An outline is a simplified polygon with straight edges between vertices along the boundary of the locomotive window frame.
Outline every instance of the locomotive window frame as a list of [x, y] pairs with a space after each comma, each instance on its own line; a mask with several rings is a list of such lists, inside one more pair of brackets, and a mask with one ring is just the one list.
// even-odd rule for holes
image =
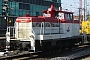
[[47, 22], [46, 21], [44, 26], [46, 27], [50, 27], [51, 25], [51, 23]]
[[51, 27], [59, 27], [59, 24], [57, 23], [51, 23]]
[[32, 27], [41, 27], [41, 23], [39, 22], [33, 22], [32, 25]]
[[65, 13], [65, 19], [68, 20], [73, 20], [73, 14], [69, 13]]
[[[59, 24], [58, 23], [54, 23], [46, 22], [45, 21], [44, 26], [43, 25], [42, 23], [42, 27], [54, 27], [59, 27]], [[32, 25], [32, 27], [41, 27], [41, 22], [33, 22]]]
[[64, 13], [62, 12], [57, 12], [56, 14], [56, 18], [63, 19], [64, 19]]

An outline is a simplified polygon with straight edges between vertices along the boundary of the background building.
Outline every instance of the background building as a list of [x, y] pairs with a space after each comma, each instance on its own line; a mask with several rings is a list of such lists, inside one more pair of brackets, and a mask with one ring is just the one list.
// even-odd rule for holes
[[[51, 6], [49, 5], [54, 5], [57, 10], [59, 6], [60, 8], [61, 6], [61, 0], [8, 0], [8, 8], [9, 6], [8, 11], [8, 25], [11, 26], [13, 25], [16, 18], [16, 17], [21, 16], [23, 16], [28, 13], [32, 16], [37, 16], [40, 15], [38, 16], [42, 15], [42, 11], [45, 10]], [[2, 16], [2, 12], [3, 12], [1, 8], [0, 10], [0, 26], [6, 26], [7, 21], [4, 19], [4, 16]], [[0, 0], [0, 7], [3, 8], [3, 6], [4, 0]]]

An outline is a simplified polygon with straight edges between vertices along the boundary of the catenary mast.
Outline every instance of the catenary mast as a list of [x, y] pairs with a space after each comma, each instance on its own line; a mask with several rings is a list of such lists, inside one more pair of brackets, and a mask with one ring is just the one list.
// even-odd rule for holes
[[79, 0], [79, 4], [80, 14], [80, 24], [82, 20], [81, 16], [82, 18], [82, 0]]

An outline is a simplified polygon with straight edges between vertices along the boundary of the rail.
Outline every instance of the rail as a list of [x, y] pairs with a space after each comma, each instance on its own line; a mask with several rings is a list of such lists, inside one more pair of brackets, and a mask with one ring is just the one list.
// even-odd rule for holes
[[9, 59], [12, 60], [10, 59], [15, 60], [16, 58], [16, 60], [20, 59], [18, 60], [29, 60], [27, 59], [32, 60], [78, 60], [78, 58], [80, 58], [90, 54], [90, 45], [88, 44], [84, 44], [86, 45], [82, 45], [77, 47], [72, 47], [75, 49], [70, 50], [66, 50], [68, 49], [61, 51], [62, 50], [58, 51], [54, 52], [56, 51], [52, 52], [49, 53], [48, 51], [47, 54], [43, 53], [38, 54], [40, 53], [34, 53], [26, 51], [21, 51], [23, 52], [15, 51], [14, 53], [12, 52], [8, 54], [10, 55], [6, 56], [2, 56], [2, 58], [0, 55], [0, 60], [6, 60], [4, 59], [9, 60]]

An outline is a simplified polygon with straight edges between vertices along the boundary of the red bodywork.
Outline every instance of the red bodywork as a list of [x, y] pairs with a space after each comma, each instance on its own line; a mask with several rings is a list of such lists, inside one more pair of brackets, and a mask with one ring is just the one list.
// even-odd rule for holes
[[[51, 22], [58, 23], [58, 22], [65, 23], [79, 23], [79, 20], [66, 20], [65, 15], [63, 20], [62, 18], [61, 20], [57, 18], [55, 18], [55, 14], [58, 12], [64, 13], [65, 14], [66, 13], [73, 14], [73, 12], [69, 12], [60, 10], [55, 10], [54, 6], [52, 4], [50, 8], [48, 8], [48, 10], [43, 11], [43, 13], [51, 15], [49, 17], [41, 16], [35, 17], [37, 16], [31, 16], [28, 14], [27, 14], [23, 17], [18, 17], [16, 20], [16, 22]], [[24, 20], [25, 20], [26, 21], [24, 21]]]

